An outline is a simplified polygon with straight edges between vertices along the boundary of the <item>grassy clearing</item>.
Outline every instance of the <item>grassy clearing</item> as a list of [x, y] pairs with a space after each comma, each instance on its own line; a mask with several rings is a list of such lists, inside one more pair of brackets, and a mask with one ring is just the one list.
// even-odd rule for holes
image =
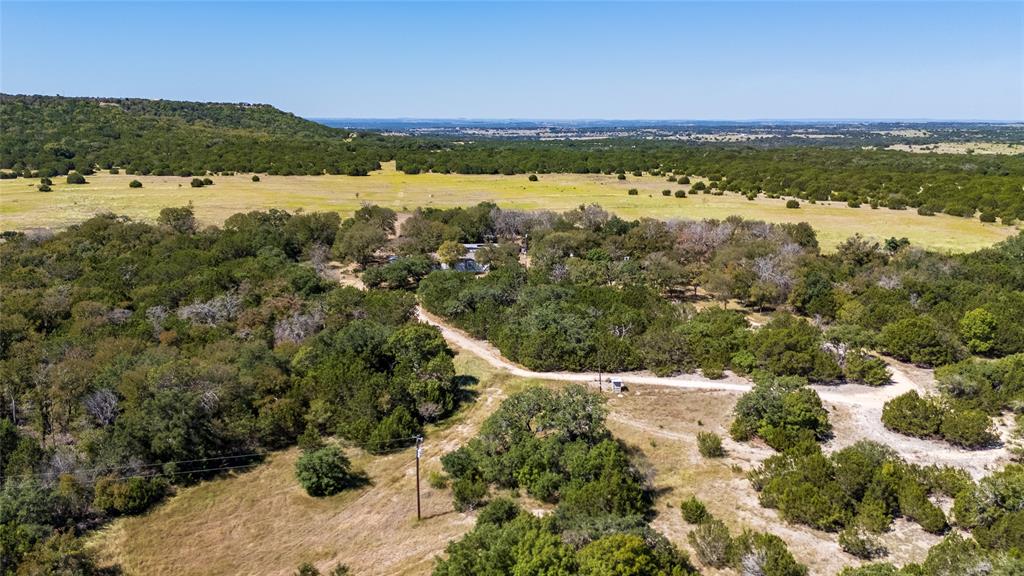
[[429, 574], [435, 556], [444, 550], [446, 543], [473, 528], [474, 516], [453, 511], [449, 490], [433, 490], [425, 480], [431, 470], [441, 470], [439, 456], [458, 447], [475, 434], [481, 421], [498, 406], [503, 397], [529, 383], [496, 371], [474, 357], [461, 354], [455, 360], [460, 373], [474, 375], [480, 382], [471, 390], [480, 396], [445, 424], [427, 431], [422, 470], [422, 522], [415, 520], [414, 453], [412, 449], [377, 458], [356, 450], [346, 450], [356, 469], [365, 471], [371, 480], [370, 486], [323, 499], [310, 498], [295, 481], [294, 464], [300, 452], [295, 448], [273, 454], [264, 464], [244, 473], [231, 475], [179, 490], [178, 494], [146, 515], [117, 520], [95, 535], [90, 542], [106, 563], [119, 563], [128, 575], [231, 575], [236, 574], [291, 575], [302, 561], [314, 562], [324, 572], [340, 561], [349, 565], [355, 574]]
[[[822, 245], [829, 249], [855, 233], [878, 239], [907, 236], [914, 244], [943, 251], [968, 251], [993, 244], [1017, 232], [1016, 228], [943, 215], [925, 218], [910, 211], [872, 210], [866, 206], [855, 209], [839, 203], [806, 204], [796, 210], [785, 208], [785, 201], [761, 198], [751, 201], [737, 194], [714, 196], [702, 194], [681, 199], [661, 196], [661, 190], [689, 189], [654, 176], [632, 177], [621, 182], [611, 175], [542, 174], [538, 182], [528, 182], [526, 175], [504, 176], [422, 174], [409, 176], [394, 170], [393, 163], [367, 177], [329, 176], [261, 176], [261, 182], [252, 182], [250, 175], [214, 177], [215, 186], [195, 189], [189, 186], [190, 178], [98, 174], [88, 177], [89, 185], [69, 186], [57, 177], [52, 193], [38, 193], [35, 180], [0, 180], [0, 230], [36, 227], [64, 227], [106, 210], [144, 220], [154, 220], [162, 207], [193, 203], [200, 221], [217, 225], [230, 215], [242, 211], [275, 208], [352, 212], [366, 201], [405, 211], [422, 206], [448, 207], [493, 201], [506, 208], [565, 210], [593, 201], [625, 218], [650, 217], [669, 219], [723, 218], [733, 215], [776, 222], [808, 222], [817, 229]], [[135, 178], [145, 187], [131, 190], [127, 184]], [[626, 195], [629, 187], [640, 190], [637, 196]]]

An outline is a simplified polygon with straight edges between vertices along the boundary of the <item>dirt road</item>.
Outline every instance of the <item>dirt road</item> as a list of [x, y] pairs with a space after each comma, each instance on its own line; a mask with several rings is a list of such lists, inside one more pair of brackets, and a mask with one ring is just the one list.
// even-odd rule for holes
[[[984, 450], [963, 450], [942, 442], [905, 436], [886, 429], [880, 419], [885, 402], [913, 389], [923, 394], [934, 390], [934, 381], [930, 373], [889, 360], [893, 381], [891, 385], [880, 387], [846, 384], [840, 386], [812, 385], [829, 411], [835, 428], [835, 437], [823, 446], [827, 451], [838, 450], [864, 438], [888, 445], [909, 462], [923, 465], [930, 464], [962, 467], [977, 479], [1009, 462], [1010, 454], [1005, 446]], [[448, 342], [479, 357], [492, 366], [519, 377], [596, 384], [599, 374], [587, 372], [538, 372], [527, 369], [505, 358], [498, 349], [488, 342], [477, 339], [418, 307], [416, 316], [422, 321], [438, 327]], [[604, 383], [611, 377], [621, 378], [625, 384], [661, 386], [683, 389], [716, 390], [740, 393], [749, 391], [753, 386], [749, 381], [731, 374], [723, 379], [713, 380], [697, 375], [662, 377], [641, 373], [601, 374]]]

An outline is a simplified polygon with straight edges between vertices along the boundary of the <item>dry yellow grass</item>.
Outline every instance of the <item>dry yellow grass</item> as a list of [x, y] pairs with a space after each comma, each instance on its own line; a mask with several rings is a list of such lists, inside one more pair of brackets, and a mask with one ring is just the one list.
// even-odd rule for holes
[[433, 490], [425, 480], [429, 471], [440, 470], [440, 456], [460, 446], [477, 432], [480, 422], [496, 408], [504, 396], [527, 383], [496, 372], [475, 357], [457, 356], [459, 372], [477, 377], [479, 397], [441, 427], [427, 430], [422, 470], [422, 506], [424, 521], [415, 521], [414, 452], [410, 449], [379, 458], [354, 449], [347, 451], [355, 469], [364, 471], [372, 481], [369, 486], [322, 499], [309, 497], [294, 479], [294, 463], [300, 453], [296, 448], [273, 454], [265, 463], [248, 472], [234, 474], [183, 489], [165, 503], [143, 516], [118, 519], [92, 537], [90, 544], [107, 564], [119, 564], [128, 575], [291, 575], [301, 562], [312, 562], [325, 572], [341, 561], [359, 575], [429, 574], [435, 556], [444, 551], [446, 543], [473, 528], [474, 516], [453, 511], [449, 490]]
[[1011, 155], [1024, 153], [1024, 147], [1018, 144], [1010, 143], [980, 142], [940, 142], [932, 144], [896, 144], [890, 145], [885, 149], [921, 153], [962, 154], [978, 154]]
[[[908, 237], [914, 244], [943, 251], [966, 251], [988, 246], [1018, 232], [1016, 228], [948, 216], [922, 217], [911, 211], [872, 210], [866, 206], [856, 209], [837, 203], [804, 204], [799, 210], [786, 209], [784, 200], [761, 198], [751, 201], [734, 193], [722, 196], [696, 195], [682, 199], [661, 196], [661, 189], [689, 189], [656, 176], [629, 177], [623, 182], [609, 175], [542, 174], [538, 182], [529, 182], [526, 176], [421, 174], [405, 176], [390, 165], [366, 177], [330, 176], [261, 176], [261, 182], [251, 182], [251, 175], [217, 176], [214, 186], [195, 189], [189, 186], [190, 178], [98, 174], [88, 177], [89, 185], [67, 185], [58, 177], [51, 193], [38, 193], [36, 180], [0, 180], [0, 230], [40, 227], [64, 227], [103, 212], [113, 212], [152, 222], [163, 207], [192, 203], [201, 222], [219, 225], [226, 217], [241, 211], [280, 208], [290, 210], [335, 210], [347, 215], [366, 201], [404, 211], [426, 206], [445, 207], [470, 205], [489, 200], [507, 208], [565, 210], [593, 201], [625, 218], [650, 217], [665, 219], [723, 218], [733, 215], [776, 222], [807, 222], [814, 226], [826, 250], [857, 232], [880, 240], [891, 236]], [[144, 183], [140, 190], [127, 187], [132, 178]], [[626, 195], [630, 187], [641, 191], [635, 196]]]

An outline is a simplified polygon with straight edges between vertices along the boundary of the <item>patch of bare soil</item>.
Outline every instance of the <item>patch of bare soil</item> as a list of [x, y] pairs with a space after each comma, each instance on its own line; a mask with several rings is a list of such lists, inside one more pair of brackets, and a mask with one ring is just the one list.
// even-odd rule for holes
[[[746, 474], [775, 452], [760, 443], [737, 443], [728, 438], [728, 429], [737, 393], [650, 387], [638, 388], [610, 399], [609, 427], [640, 454], [656, 495], [656, 516], [652, 525], [683, 549], [690, 550], [686, 537], [693, 527], [685, 523], [678, 509], [680, 501], [694, 494], [706, 503], [710, 511], [725, 522], [735, 534], [745, 527], [773, 533], [784, 539], [797, 559], [809, 566], [812, 574], [833, 575], [846, 566], [856, 566], [863, 562], [839, 549], [836, 535], [784, 522], [776, 511], [761, 507]], [[898, 520], [882, 539], [891, 554], [885, 559], [898, 565], [922, 560], [939, 538], [923, 531], [919, 525]], [[712, 431], [722, 436], [727, 455], [721, 459], [705, 459], [700, 456], [695, 435], [701, 431]], [[732, 574], [704, 567], [705, 574]], [[845, 434], [849, 431], [842, 427], [836, 436]]]

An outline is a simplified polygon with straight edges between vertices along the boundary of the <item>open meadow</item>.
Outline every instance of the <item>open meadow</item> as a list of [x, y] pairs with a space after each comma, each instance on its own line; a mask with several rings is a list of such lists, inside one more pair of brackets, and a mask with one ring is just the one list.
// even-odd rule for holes
[[[274, 208], [313, 211], [334, 210], [348, 215], [366, 201], [404, 212], [427, 206], [443, 208], [492, 201], [505, 208], [564, 211], [586, 203], [596, 203], [624, 218], [694, 219], [723, 218], [732, 215], [775, 222], [808, 222], [817, 230], [822, 246], [827, 250], [856, 233], [880, 240], [893, 236], [906, 237], [915, 245], [945, 252], [969, 251], [988, 246], [1017, 233], [1019, 228], [945, 215], [923, 217], [910, 210], [851, 208], [839, 202], [812, 204], [802, 201], [799, 209], [786, 209], [784, 199], [758, 198], [752, 201], [731, 192], [719, 197], [704, 193], [683, 198], [662, 195], [662, 190], [689, 190], [690, 185], [680, 185], [649, 175], [618, 180], [614, 175], [544, 174], [534, 183], [525, 176], [434, 174], [407, 175], [396, 171], [392, 162], [366, 177], [334, 176], [263, 176], [255, 183], [248, 174], [212, 177], [216, 185], [191, 189], [189, 178], [98, 173], [88, 177], [87, 185], [67, 185], [62, 178], [55, 178], [52, 193], [37, 192], [35, 179], [0, 180], [0, 230], [19, 230], [36, 227], [62, 228], [103, 212], [112, 212], [151, 222], [162, 208], [193, 203], [197, 217], [205, 224], [218, 224], [236, 212]], [[129, 188], [128, 183], [135, 178], [144, 183], [141, 189]], [[638, 195], [627, 195], [629, 188], [637, 188]]]

